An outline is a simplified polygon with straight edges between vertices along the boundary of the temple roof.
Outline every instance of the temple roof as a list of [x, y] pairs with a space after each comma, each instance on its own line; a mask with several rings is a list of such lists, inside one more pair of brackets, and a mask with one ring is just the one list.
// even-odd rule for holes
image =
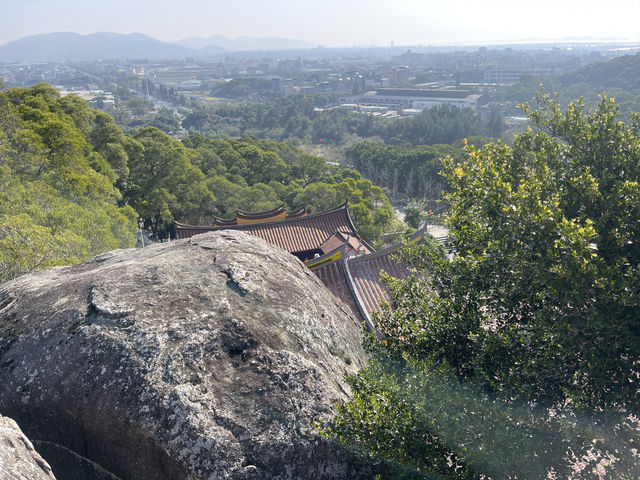
[[337, 231], [323, 242], [319, 249], [321, 250], [323, 255], [333, 251], [341, 247], [346, 241], [352, 250], [361, 254], [368, 254], [374, 251], [361, 237], [358, 237]]
[[380, 273], [384, 271], [396, 278], [407, 278], [411, 272], [409, 266], [396, 260], [393, 256], [402, 248], [410, 244], [422, 242], [425, 232], [425, 226], [420, 231], [416, 233], [408, 243], [400, 243], [380, 251], [366, 254], [359, 255], [347, 239], [335, 250], [305, 263], [320, 279], [330, 291], [348, 305], [356, 316], [366, 323], [371, 330], [377, 331], [371, 315], [375, 312], [381, 312], [381, 305], [382, 301], [390, 302], [390, 298], [380, 277]]
[[298, 209], [291, 212], [287, 212], [286, 215], [286, 219], [295, 218], [305, 216], [309, 213], [306, 211], [306, 207], [303, 206]]
[[369, 318], [375, 312], [381, 312], [381, 301], [390, 302], [390, 298], [380, 277], [382, 270], [392, 277], [402, 279], [411, 275], [410, 266], [395, 259], [394, 255], [401, 249], [409, 244], [420, 243], [424, 237], [424, 231], [420, 230], [408, 243], [400, 243], [382, 250], [366, 255], [352, 258], [347, 261], [348, 274], [359, 297], [358, 300], [366, 314]]
[[297, 218], [307, 215], [306, 208], [302, 207], [292, 212], [287, 212], [283, 204], [281, 204], [277, 207], [270, 210], [259, 212], [250, 212], [239, 209], [236, 209], [236, 218], [230, 219], [226, 219], [219, 217], [214, 217], [213, 227], [226, 227], [236, 225], [243, 225], [257, 223], [261, 223], [277, 221], [292, 218]]
[[[313, 271], [326, 287], [338, 298], [342, 300], [361, 321], [366, 321], [366, 317], [361, 314], [354, 294], [345, 269], [345, 259], [350, 248], [348, 242], [345, 241], [341, 246], [333, 251], [318, 258], [305, 262], [306, 266]], [[368, 327], [373, 328], [373, 323]]]
[[[319, 250], [324, 243], [337, 232], [357, 239], [359, 237], [348, 213], [347, 204], [338, 207], [324, 212], [303, 216], [300, 210], [294, 212], [292, 217], [280, 220], [257, 223], [237, 224], [230, 224], [215, 226], [198, 226], [175, 223], [177, 238], [188, 238], [197, 234], [220, 229], [232, 229], [243, 230], [261, 238], [273, 245], [281, 248], [291, 253], [302, 252], [309, 252]], [[368, 250], [373, 251], [373, 249], [367, 245]]]
[[238, 209], [236, 211], [236, 224], [238, 225], [258, 223], [271, 222], [286, 219], [287, 213], [283, 204], [280, 205], [280, 206], [268, 211], [262, 212], [249, 212]]

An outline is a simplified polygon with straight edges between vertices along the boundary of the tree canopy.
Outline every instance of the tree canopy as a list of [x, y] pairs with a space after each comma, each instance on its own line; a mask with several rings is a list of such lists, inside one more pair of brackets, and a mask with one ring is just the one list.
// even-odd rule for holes
[[199, 134], [194, 134], [183, 141], [194, 164], [199, 166], [205, 172], [209, 189], [216, 194], [215, 206], [218, 214], [228, 218], [234, 218], [236, 209], [255, 211], [271, 209], [282, 203], [291, 211], [303, 206], [313, 213], [329, 209], [347, 202], [355, 225], [364, 238], [373, 243], [378, 242], [380, 235], [388, 229], [394, 217], [393, 209], [382, 189], [352, 169], [342, 169], [326, 164], [322, 158], [309, 155], [288, 144], [247, 136], [233, 140], [209, 139]]
[[184, 128], [210, 135], [227, 135], [238, 137], [246, 134], [277, 140], [294, 138], [305, 139], [309, 143], [343, 144], [353, 138], [381, 139], [390, 144], [399, 145], [418, 145], [451, 143], [466, 137], [478, 135], [497, 137], [501, 135], [503, 127], [501, 118], [495, 114], [486, 120], [471, 109], [461, 109], [448, 105], [444, 105], [424, 110], [414, 117], [399, 118], [392, 120], [336, 108], [320, 108], [337, 101], [337, 96], [326, 95], [294, 95], [263, 103], [245, 102], [197, 107], [186, 116], [182, 124]]
[[624, 55], [605, 61], [591, 63], [571, 72], [565, 74], [543, 79], [531, 76], [524, 77], [517, 83], [509, 87], [505, 95], [506, 100], [527, 101], [535, 97], [542, 83], [547, 91], [553, 91], [558, 92], [561, 103], [567, 103], [582, 96], [586, 106], [591, 107], [597, 105], [599, 97], [603, 92], [610, 97], [614, 97], [624, 117], [628, 117], [629, 113], [640, 111], [640, 54], [633, 55]]
[[41, 84], [28, 89], [14, 89], [0, 93], [0, 282], [38, 268], [79, 262], [105, 250], [133, 246], [136, 213], [130, 206], [118, 206], [121, 195], [115, 184], [120, 176], [126, 174], [126, 154], [122, 151], [121, 137], [110, 138], [106, 131], [119, 132], [110, 118], [87, 107], [86, 103], [75, 97], [60, 98], [57, 92], [48, 85]]
[[572, 104], [563, 113], [552, 97], [538, 96], [538, 109], [525, 109], [536, 128], [515, 138], [512, 146], [497, 143], [478, 149], [470, 146], [463, 162], [450, 158], [443, 163], [451, 191], [446, 196], [451, 208], [448, 217], [452, 254], [450, 258], [425, 245], [411, 256], [421, 273], [406, 281], [390, 283], [395, 307], [377, 319], [385, 342], [368, 341], [373, 363], [352, 379], [354, 399], [344, 407], [331, 432], [346, 442], [353, 442], [384, 465], [389, 476], [456, 478], [568, 478], [597, 478], [596, 466], [612, 478], [637, 478], [640, 473], [634, 452], [640, 445], [639, 405], [640, 343], [640, 121], [635, 117], [628, 125], [617, 119], [618, 108], [604, 97], [593, 111], [586, 112], [581, 103]]
[[444, 207], [440, 203], [443, 191], [447, 189], [447, 180], [438, 174], [442, 168], [441, 159], [448, 156], [461, 159], [464, 153], [462, 147], [450, 145], [435, 145], [403, 146], [387, 145], [381, 142], [366, 141], [357, 143], [347, 148], [345, 153], [348, 162], [365, 176], [375, 183], [387, 189], [392, 197], [397, 198], [402, 196], [425, 199], [428, 208], [434, 210], [440, 210]]

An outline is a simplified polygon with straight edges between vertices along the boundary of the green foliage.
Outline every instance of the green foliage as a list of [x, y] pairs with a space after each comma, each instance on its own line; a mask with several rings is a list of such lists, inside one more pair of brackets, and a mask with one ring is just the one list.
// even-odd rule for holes
[[127, 144], [130, 173], [128, 179], [128, 187], [124, 194], [124, 199], [134, 208], [157, 237], [161, 238], [166, 237], [174, 219], [179, 219], [184, 222], [198, 224], [211, 222], [211, 216], [215, 211], [215, 197], [207, 187], [204, 174], [190, 162], [187, 151], [181, 143], [172, 139], [154, 127], [143, 127], [134, 137], [134, 141]]
[[440, 201], [443, 193], [447, 188], [446, 180], [438, 174], [442, 168], [441, 159], [448, 156], [458, 159], [462, 159], [464, 152], [463, 148], [446, 145], [425, 145], [410, 147], [386, 145], [380, 142], [360, 142], [349, 147], [345, 152], [349, 162], [366, 177], [376, 184], [388, 189], [392, 197], [412, 197], [425, 199], [427, 208], [436, 211], [441, 211], [443, 207]]
[[155, 127], [166, 133], [174, 133], [180, 131], [180, 121], [173, 111], [167, 108], [162, 108], [145, 121], [145, 125]]
[[263, 98], [272, 99], [281, 95], [271, 80], [260, 78], [238, 78], [218, 83], [209, 94], [214, 97], [237, 98], [243, 98], [249, 96], [253, 96], [257, 98]]
[[[421, 275], [389, 285], [395, 307], [377, 320], [386, 344], [369, 343], [374, 361], [352, 381], [355, 399], [342, 409], [333, 431], [339, 438], [391, 461], [448, 478], [530, 478], [568, 478], [577, 464], [586, 463], [578, 478], [595, 478], [598, 461], [610, 478], [637, 478], [639, 473], [635, 453], [640, 445], [637, 420], [640, 391], [637, 386], [640, 345], [640, 186], [640, 121], [626, 125], [617, 119], [618, 109], [604, 97], [596, 109], [586, 114], [581, 104], [571, 105], [564, 113], [549, 96], [538, 96], [538, 110], [525, 109], [536, 127], [515, 138], [512, 147], [500, 144], [468, 148], [465, 161], [445, 160], [445, 175], [450, 185], [448, 222], [454, 255], [450, 260], [428, 246], [414, 252], [412, 258]], [[417, 449], [412, 440], [418, 436], [433, 448]]]
[[146, 114], [153, 110], [153, 103], [145, 98], [134, 96], [125, 102], [126, 105], [131, 111], [134, 115], [141, 116]]
[[626, 90], [640, 90], [640, 54], [620, 56], [605, 62], [599, 62], [591, 64], [574, 71], [561, 76], [558, 81], [564, 86], [582, 83], [588, 85], [620, 88]]
[[426, 205], [425, 201], [412, 199], [408, 202], [404, 209], [405, 218], [404, 219], [407, 224], [413, 229], [419, 229], [424, 223], [426, 218], [427, 212]]
[[393, 210], [383, 191], [368, 180], [362, 179], [360, 173], [352, 169], [343, 170], [326, 164], [323, 159], [306, 154], [291, 145], [247, 136], [237, 140], [213, 140], [196, 133], [183, 141], [194, 164], [199, 166], [206, 172], [208, 188], [216, 195], [216, 210], [224, 217], [234, 218], [236, 209], [255, 211], [271, 209], [282, 203], [292, 210], [305, 206], [312, 213], [323, 211], [347, 202], [353, 220], [360, 233], [369, 241], [376, 242], [391, 224], [393, 217]]
[[585, 103], [589, 107], [595, 107], [599, 101], [599, 97], [603, 92], [610, 97], [615, 97], [618, 106], [626, 119], [631, 112], [640, 112], [640, 54], [619, 56], [611, 60], [593, 63], [563, 75], [543, 79], [531, 77], [527, 77], [510, 87], [505, 95], [505, 99], [519, 102], [530, 101], [538, 92], [542, 83], [546, 91], [558, 91], [560, 103], [566, 104], [578, 98], [583, 98]]
[[[415, 117], [390, 120], [341, 109], [315, 109], [337, 101], [336, 96], [318, 95], [310, 96], [296, 95], [277, 99], [267, 103], [252, 103], [222, 104], [214, 106], [202, 106], [187, 115], [182, 124], [184, 128], [211, 135], [220, 135], [220, 131], [235, 138], [246, 134], [278, 140], [307, 137], [313, 144], [342, 144], [351, 138], [382, 138], [385, 142], [398, 145], [407, 144], [413, 145], [450, 143], [471, 135], [487, 135], [500, 136], [502, 129], [501, 118], [485, 120], [470, 109], [460, 109], [446, 105], [425, 110]], [[241, 81], [235, 80], [217, 87], [224, 90], [239, 86]]]
[[27, 89], [13, 89], [0, 93], [0, 243], [0, 282], [39, 268], [76, 263], [106, 250], [132, 246], [134, 241], [132, 233], [135, 227], [135, 212], [129, 207], [116, 205], [122, 196], [114, 184], [121, 175], [127, 175], [127, 158], [122, 145], [123, 137], [109, 116], [92, 110], [83, 102], [75, 97], [60, 98], [57, 91], [43, 84]]

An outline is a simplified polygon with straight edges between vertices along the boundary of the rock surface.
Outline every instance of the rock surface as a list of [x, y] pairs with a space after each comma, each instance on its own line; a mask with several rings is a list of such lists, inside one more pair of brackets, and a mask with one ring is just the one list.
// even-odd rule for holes
[[32, 444], [23, 433], [15, 422], [11, 419], [6, 417], [0, 416], [0, 478], [3, 480], [55, 480], [51, 468], [34, 449]]
[[[109, 252], [74, 267], [59, 267], [27, 275], [0, 285], [0, 411], [15, 418], [54, 468], [57, 478], [181, 479], [362, 478], [369, 476], [351, 457], [318, 436], [311, 422], [331, 418], [335, 405], [349, 396], [342, 376], [362, 368], [366, 359], [361, 346], [361, 327], [349, 311], [295, 257], [242, 232], [228, 231], [200, 235], [187, 240], [140, 249]], [[58, 452], [64, 452], [94, 466], [93, 470], [72, 465]]]

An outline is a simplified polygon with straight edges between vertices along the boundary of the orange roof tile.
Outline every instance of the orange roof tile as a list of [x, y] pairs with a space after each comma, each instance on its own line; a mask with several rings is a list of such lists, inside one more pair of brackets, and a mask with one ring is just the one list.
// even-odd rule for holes
[[[305, 262], [305, 265], [316, 274], [316, 275], [331, 292], [338, 298], [344, 302], [361, 321], [366, 321], [366, 317], [363, 316], [358, 307], [358, 304], [347, 275], [345, 264], [347, 253], [350, 248], [348, 242], [344, 241], [340, 246], [333, 251], [315, 259]], [[373, 324], [369, 326], [373, 329]]]
[[397, 260], [394, 255], [407, 245], [421, 242], [424, 238], [426, 225], [417, 232], [408, 243], [400, 243], [382, 250], [366, 255], [349, 259], [346, 263], [347, 276], [353, 287], [360, 309], [364, 311], [364, 315], [372, 325], [371, 315], [375, 312], [381, 312], [381, 305], [382, 301], [390, 302], [390, 298], [380, 277], [382, 270], [395, 278], [403, 279], [410, 275], [410, 266]]
[[[332, 293], [350, 307], [352, 311], [357, 317], [366, 322], [367, 326], [379, 336], [372, 318], [373, 312], [381, 312], [381, 301], [391, 301], [385, 287], [380, 278], [380, 274], [383, 270], [396, 278], [406, 278], [410, 273], [410, 267], [392, 257], [408, 244], [400, 243], [380, 251], [358, 256], [352, 255], [356, 251], [350, 243], [348, 237], [342, 235], [343, 243], [334, 250], [318, 258], [305, 262], [306, 266], [316, 274]], [[421, 242], [424, 237], [424, 227], [410, 240], [409, 244]], [[340, 236], [336, 235], [326, 242], [327, 246], [330, 240], [335, 243]]]
[[220, 229], [234, 229], [246, 231], [265, 240], [272, 245], [277, 246], [291, 253], [318, 250], [323, 243], [336, 232], [357, 237], [357, 232], [349, 216], [346, 203], [333, 209], [320, 213], [270, 222], [243, 225], [205, 226], [197, 226], [175, 223], [177, 238], [188, 238], [197, 234]]

